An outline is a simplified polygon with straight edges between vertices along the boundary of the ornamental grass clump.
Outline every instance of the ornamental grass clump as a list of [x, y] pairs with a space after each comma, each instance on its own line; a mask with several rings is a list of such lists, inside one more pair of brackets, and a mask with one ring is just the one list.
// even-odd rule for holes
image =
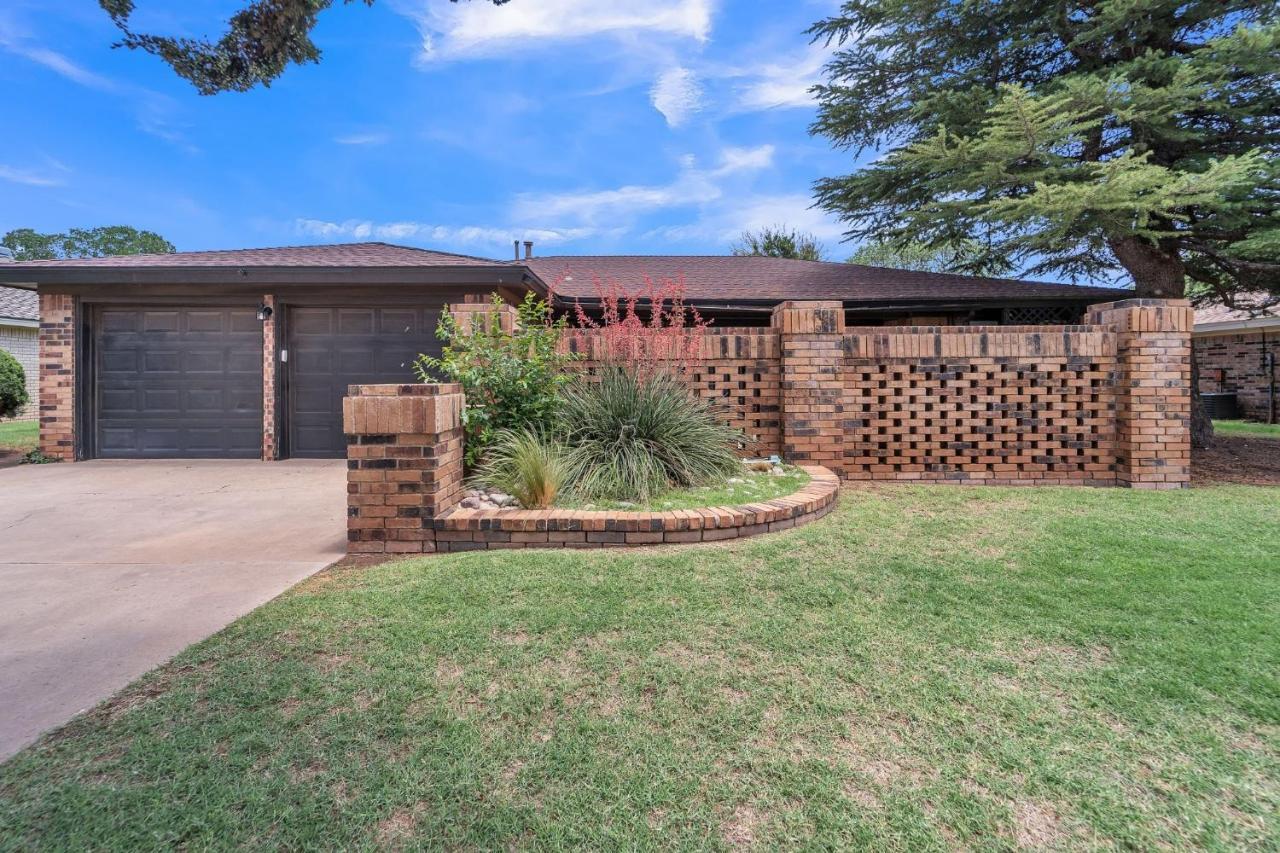
[[473, 478], [474, 483], [502, 490], [516, 498], [522, 507], [530, 509], [546, 508], [552, 505], [572, 471], [565, 448], [559, 441], [535, 429], [500, 430], [493, 437]]
[[562, 429], [571, 467], [570, 488], [581, 499], [644, 501], [668, 489], [717, 483], [743, 470], [737, 454], [740, 433], [727, 425], [708, 402], [692, 394], [679, 379], [665, 372], [639, 376], [616, 364], [604, 367], [597, 377], [578, 377], [563, 390], [560, 411]]

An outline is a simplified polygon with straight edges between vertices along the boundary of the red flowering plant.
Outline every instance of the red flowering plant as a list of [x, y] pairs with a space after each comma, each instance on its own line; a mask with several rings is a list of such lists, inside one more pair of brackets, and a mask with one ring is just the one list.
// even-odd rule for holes
[[592, 367], [592, 376], [578, 376], [562, 390], [560, 412], [565, 445], [569, 450], [571, 491], [584, 500], [646, 501], [666, 489], [717, 484], [743, 470], [737, 454], [742, 434], [728, 425], [718, 404], [698, 394], [685, 375], [700, 357], [708, 323], [686, 301], [683, 277], [658, 281], [645, 277], [643, 289], [630, 293], [617, 282], [593, 276], [600, 314], [589, 315], [580, 302], [574, 305], [575, 325], [566, 331], [570, 347]]
[[588, 314], [579, 301], [574, 304], [574, 323], [568, 335], [572, 348], [588, 360], [605, 366], [616, 365], [638, 376], [651, 376], [658, 373], [683, 374], [692, 362], [700, 357], [703, 337], [709, 324], [694, 307], [686, 303], [686, 287], [683, 276], [656, 281], [645, 275], [641, 290], [629, 290], [616, 280], [593, 275], [593, 281], [600, 309], [598, 319]]

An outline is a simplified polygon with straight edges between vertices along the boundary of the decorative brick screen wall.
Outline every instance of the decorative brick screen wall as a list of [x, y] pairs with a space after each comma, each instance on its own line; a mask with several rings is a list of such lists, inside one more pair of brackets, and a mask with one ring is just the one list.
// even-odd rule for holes
[[[1246, 332], [1233, 332], [1194, 337], [1193, 346], [1200, 369], [1200, 389], [1202, 393], [1235, 392], [1243, 414], [1247, 417], [1266, 421], [1280, 417], [1280, 402], [1272, 401], [1271, 388], [1273, 381], [1280, 385], [1280, 367], [1274, 363], [1280, 362], [1280, 327], [1271, 329]], [[1266, 353], [1271, 353], [1274, 360], [1269, 367], [1266, 359]], [[1278, 411], [1271, 412], [1273, 404]]]
[[1021, 482], [1111, 484], [1115, 478], [1116, 387], [1116, 340], [1113, 332], [1089, 326], [1039, 327], [996, 327], [854, 328], [844, 336], [843, 380], [847, 403], [842, 437], [844, 476], [853, 479], [945, 480], [1015, 483]]

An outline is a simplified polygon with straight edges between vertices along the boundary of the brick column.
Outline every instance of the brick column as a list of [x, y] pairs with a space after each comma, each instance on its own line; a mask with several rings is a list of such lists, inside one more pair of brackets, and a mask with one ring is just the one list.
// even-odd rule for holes
[[461, 499], [463, 476], [463, 442], [462, 415], [465, 403], [460, 384], [438, 384], [434, 385], [352, 385], [343, 401], [343, 425], [348, 437], [348, 549], [349, 553], [430, 553], [436, 550], [434, 519], [457, 504]]
[[839, 473], [843, 468], [843, 424], [845, 417], [845, 394], [841, 372], [845, 326], [843, 308], [841, 302], [802, 302], [788, 301], [776, 306], [772, 316], [773, 328], [779, 333], [781, 348], [782, 453], [789, 462], [819, 464]]
[[65, 461], [74, 461], [76, 457], [76, 396], [75, 392], [77, 352], [76, 339], [76, 303], [73, 295], [40, 293], [39, 366], [40, 386], [39, 409], [39, 449], [47, 456]]
[[[465, 302], [448, 305], [447, 309], [455, 319], [461, 331], [465, 334], [470, 333], [476, 322], [490, 322], [494, 307], [488, 298], [470, 295]], [[505, 303], [498, 308], [498, 323], [501, 331], [509, 334], [515, 331], [518, 314], [515, 306]]]
[[276, 461], [280, 458], [279, 424], [277, 407], [279, 366], [278, 321], [276, 298], [274, 294], [263, 295], [263, 304], [272, 311], [271, 316], [263, 322], [263, 427], [262, 460], [267, 461]]
[[1117, 483], [1135, 488], [1162, 489], [1187, 487], [1190, 481], [1190, 422], [1191, 404], [1190, 365], [1193, 312], [1187, 300], [1132, 299], [1092, 306], [1087, 317], [1088, 323], [1112, 326], [1117, 335]]

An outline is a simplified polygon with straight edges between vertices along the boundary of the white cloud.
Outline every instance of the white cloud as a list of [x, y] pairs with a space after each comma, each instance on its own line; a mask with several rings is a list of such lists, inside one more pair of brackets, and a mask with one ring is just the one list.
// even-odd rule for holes
[[380, 145], [387, 143], [390, 139], [390, 135], [385, 132], [375, 131], [373, 132], [353, 133], [336, 137], [334, 140], [337, 144], [349, 146], [357, 146]]
[[62, 178], [45, 173], [0, 164], [0, 180], [32, 187], [52, 187], [61, 186], [66, 183]]
[[682, 156], [680, 172], [672, 182], [658, 185], [628, 185], [612, 189], [545, 194], [522, 194], [516, 198], [513, 210], [517, 221], [567, 221], [595, 226], [624, 221], [655, 210], [704, 204], [714, 201], [723, 195], [722, 179], [736, 173], [762, 170], [772, 165], [774, 149], [770, 144], [753, 148], [728, 147], [721, 151], [718, 165], [712, 169], [700, 169], [692, 155]]
[[835, 242], [842, 238], [844, 227], [829, 214], [813, 206], [812, 198], [803, 194], [758, 194], [734, 197], [732, 204], [719, 206], [703, 211], [703, 215], [692, 222], [655, 229], [644, 236], [681, 241], [713, 241], [727, 244], [738, 238], [745, 231], [757, 231], [766, 227], [781, 226], [812, 234], [820, 240]]
[[706, 41], [710, 33], [714, 0], [522, 0], [498, 6], [484, 0], [450, 3], [433, 0], [399, 0], [397, 7], [417, 23], [423, 42], [423, 59], [436, 60], [492, 55], [514, 47], [524, 50], [569, 40], [601, 36], [630, 37], [640, 33]]
[[702, 107], [703, 90], [696, 75], [691, 71], [682, 67], [676, 67], [663, 72], [659, 77], [650, 91], [651, 102], [655, 109], [663, 115], [670, 127], [674, 128], [684, 124], [691, 115], [699, 111]]
[[819, 46], [812, 46], [803, 55], [772, 63], [765, 64], [750, 70], [738, 94], [737, 107], [747, 111], [754, 111], [780, 108], [811, 107], [816, 103], [810, 89], [821, 80], [821, 71], [830, 54], [826, 49]]
[[63, 77], [83, 86], [110, 93], [121, 93], [124, 89], [115, 81], [84, 68], [62, 54], [42, 47], [9, 40], [0, 35], [0, 45], [14, 53], [51, 70]]
[[725, 175], [741, 171], [757, 171], [772, 167], [775, 150], [775, 146], [768, 144], [752, 148], [727, 147], [722, 150], [720, 155], [721, 159], [720, 165], [714, 172], [718, 175]]
[[294, 231], [303, 236], [333, 241], [346, 240], [366, 241], [371, 240], [410, 242], [446, 250], [451, 246], [509, 247], [513, 240], [532, 240], [546, 244], [556, 244], [596, 235], [596, 230], [583, 228], [556, 229], [485, 226], [452, 226], [409, 221], [377, 222], [370, 220], [350, 219], [339, 222], [305, 218], [300, 218], [294, 221]]
[[47, 48], [25, 37], [19, 28], [0, 19], [0, 49], [40, 65], [78, 85], [125, 99], [134, 107], [138, 129], [193, 152], [198, 150], [173, 123], [172, 116], [176, 109], [176, 103], [169, 97], [153, 90], [122, 83], [85, 68], [63, 54]]

